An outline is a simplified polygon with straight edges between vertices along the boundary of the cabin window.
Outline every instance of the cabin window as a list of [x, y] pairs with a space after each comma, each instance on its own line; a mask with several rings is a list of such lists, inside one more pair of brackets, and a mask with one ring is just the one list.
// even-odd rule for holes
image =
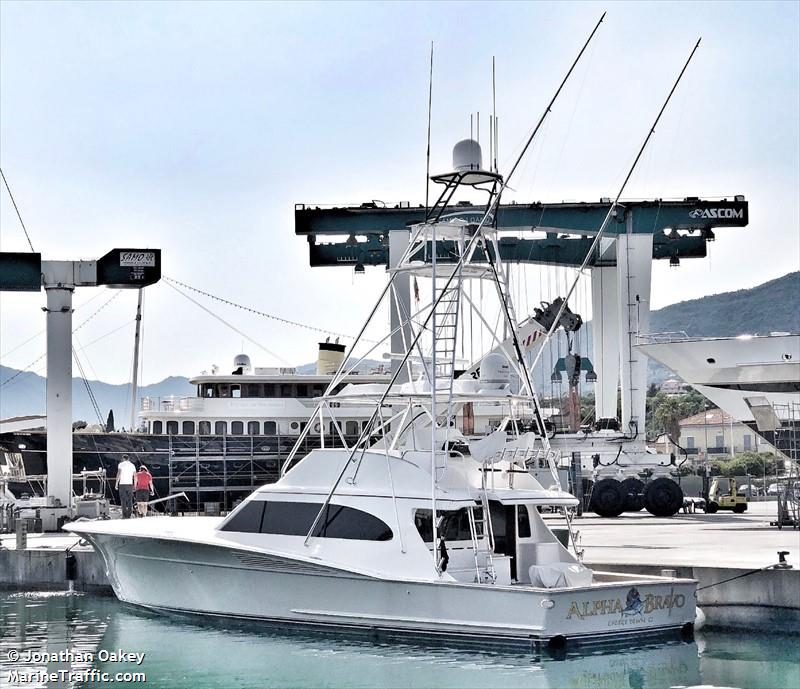
[[239, 385], [232, 385], [230, 386], [231, 390], [231, 397], [235, 398], [239, 398], [242, 396], [241, 393], [241, 386]]
[[291, 429], [296, 431], [299, 430], [300, 426], [300, 424], [296, 421], [292, 421], [290, 425], [290, 427]]
[[182, 422], [182, 434], [187, 435], [194, 435], [195, 431], [195, 425], [194, 421], [187, 420]]
[[[437, 517], [442, 519], [438, 534], [444, 536], [446, 542], [451, 541], [471, 541], [472, 537], [469, 522], [469, 516], [467, 507], [456, 511], [437, 511]], [[420, 535], [425, 542], [432, 543], [431, 509], [417, 509], [414, 515], [415, 525]], [[476, 521], [481, 521], [482, 508], [475, 508], [475, 517]]]
[[215, 421], [215, 435], [227, 435], [227, 421]]
[[311, 396], [316, 397], [324, 395], [326, 386], [319, 384], [315, 384], [311, 386]]
[[[380, 519], [366, 512], [351, 507], [329, 504], [324, 510], [313, 535], [318, 537], [373, 541], [387, 541], [393, 539], [393, 533], [390, 527]], [[261, 533], [303, 536], [307, 535], [323, 506], [322, 503], [288, 502], [267, 501], [261, 528]]]
[[297, 397], [302, 398], [309, 398], [309, 388], [308, 384], [296, 384], [296, 391]]
[[294, 397], [293, 384], [284, 383], [280, 385], [280, 397], [287, 398]]
[[211, 398], [214, 396], [214, 386], [211, 384], [206, 384], [202, 387], [204, 388], [203, 395], [204, 397]]
[[338, 383], [334, 388], [332, 392], [332, 394], [338, 394], [346, 385], [346, 383]]
[[232, 421], [231, 424], [231, 435], [243, 435], [244, 431], [244, 423], [241, 421]]
[[256, 421], [249, 421], [247, 425], [247, 431], [248, 435], [259, 435], [260, 431], [260, 422]]
[[254, 500], [245, 504], [232, 514], [230, 520], [220, 528], [223, 531], [229, 531], [247, 533], [260, 533], [265, 501]]
[[263, 384], [263, 396], [267, 398], [271, 398], [275, 397], [275, 384], [269, 383]]
[[264, 435], [276, 435], [278, 431], [277, 430], [277, 423], [274, 421], [264, 421]]
[[168, 421], [166, 425], [167, 433], [169, 435], [178, 435], [178, 421]]
[[217, 396], [222, 398], [226, 398], [230, 396], [230, 386], [227, 384], [217, 384]]
[[261, 389], [260, 391], [261, 386], [255, 383], [251, 383], [244, 386], [246, 390], [246, 396], [254, 398], [261, 397]]
[[359, 425], [357, 421], [345, 421], [345, 435], [359, 435]]
[[198, 424], [198, 435], [211, 435], [211, 421], [199, 421]]
[[163, 424], [161, 420], [155, 420], [152, 424], [152, 434], [159, 435], [163, 433]]
[[517, 510], [517, 522], [518, 538], [531, 538], [531, 529], [528, 510], [525, 505], [518, 505]]

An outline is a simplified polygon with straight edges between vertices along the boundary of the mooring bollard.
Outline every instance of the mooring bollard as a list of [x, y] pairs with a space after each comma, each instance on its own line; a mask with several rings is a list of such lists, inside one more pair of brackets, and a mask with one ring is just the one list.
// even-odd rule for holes
[[16, 519], [16, 550], [25, 550], [27, 547], [27, 521], [24, 519]]

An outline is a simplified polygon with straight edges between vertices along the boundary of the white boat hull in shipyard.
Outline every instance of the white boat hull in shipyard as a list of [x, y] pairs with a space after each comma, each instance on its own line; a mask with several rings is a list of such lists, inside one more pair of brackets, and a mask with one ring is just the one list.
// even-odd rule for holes
[[[387, 580], [316, 563], [310, 555], [301, 559], [285, 553], [267, 553], [222, 543], [209, 544], [217, 518], [155, 519], [125, 523], [127, 534], [120, 536], [120, 521], [70, 524], [69, 529], [86, 537], [103, 556], [114, 593], [123, 602], [160, 610], [378, 633], [434, 637], [474, 642], [511, 643], [562, 640], [577, 644], [623, 637], [682, 632], [696, 620], [695, 582], [691, 580], [595, 572], [591, 586], [547, 589], [521, 585], [488, 585], [446, 581]], [[163, 519], [175, 528], [177, 522], [206, 522], [209, 530], [192, 543], [183, 528], [178, 539], [153, 537], [143, 528]]]

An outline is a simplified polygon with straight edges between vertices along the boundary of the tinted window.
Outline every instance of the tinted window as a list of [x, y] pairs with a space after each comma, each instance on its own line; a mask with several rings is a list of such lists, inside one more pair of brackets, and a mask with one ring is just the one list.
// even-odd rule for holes
[[241, 421], [233, 421], [231, 424], [231, 435], [242, 435], [244, 432], [244, 423]]
[[176, 421], [168, 421], [167, 424], [167, 434], [178, 434], [178, 422]]
[[264, 421], [264, 435], [273, 435], [277, 434], [277, 423], [274, 421]]
[[[238, 511], [222, 529], [226, 531], [251, 532], [259, 531], [256, 522], [260, 523], [261, 533], [302, 536], [306, 536], [322, 507], [322, 503], [313, 503], [264, 501], [251, 501], [242, 510]], [[314, 536], [332, 538], [377, 541], [391, 540], [393, 536], [391, 528], [381, 520], [374, 516], [360, 510], [340, 505], [328, 505], [315, 531]]]
[[294, 397], [293, 385], [285, 383], [280, 385], [280, 397], [284, 397], [286, 398], [290, 397]]
[[231, 385], [231, 396], [235, 398], [240, 398], [241, 396], [241, 389], [239, 385]]
[[264, 389], [263, 396], [269, 398], [275, 396], [275, 385], [270, 383], [266, 383], [268, 384], [264, 384], [263, 389]]
[[345, 421], [345, 435], [359, 435], [359, 425], [357, 421]]
[[249, 421], [247, 427], [247, 431], [249, 435], [258, 435], [260, 431], [260, 423], [257, 421]]
[[307, 398], [309, 395], [309, 386], [306, 384], [297, 384], [296, 389], [297, 393], [297, 397], [303, 398]]
[[225, 435], [227, 432], [227, 422], [223, 421], [215, 421], [215, 435]]
[[[439, 531], [439, 535], [443, 535], [446, 541], [471, 541], [472, 537], [469, 522], [469, 517], [467, 508], [456, 511], [437, 511], [437, 515], [442, 521]], [[432, 542], [431, 510], [419, 509], [415, 511], [415, 525], [423, 540], [429, 543]], [[481, 521], [482, 508], [476, 507], [474, 513], [477, 522]], [[476, 527], [479, 538], [481, 535], [481, 524], [477, 523]]]
[[163, 425], [162, 421], [158, 420], [154, 421], [153, 420], [152, 429], [153, 434], [162, 434], [163, 432]]
[[518, 528], [518, 538], [531, 538], [531, 530], [528, 511], [527, 507], [524, 505], [519, 505], [518, 508], [517, 522]]
[[223, 526], [221, 530], [249, 533], [258, 533], [260, 530], [265, 502], [253, 500], [247, 503], [240, 509], [232, 515], [231, 519]]
[[195, 429], [195, 423], [192, 421], [182, 421], [182, 433], [186, 435], [194, 435]]
[[201, 435], [211, 435], [211, 425], [210, 421], [199, 421], [198, 424], [198, 433]]

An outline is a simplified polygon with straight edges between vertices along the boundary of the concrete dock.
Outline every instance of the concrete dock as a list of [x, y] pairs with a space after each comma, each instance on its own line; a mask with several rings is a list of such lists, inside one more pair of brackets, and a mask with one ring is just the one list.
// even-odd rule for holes
[[[776, 504], [752, 502], [746, 514], [679, 514], [670, 518], [657, 518], [645, 512], [627, 513], [613, 520], [586, 514], [574, 522], [587, 566], [600, 570], [659, 575], [663, 569], [674, 569], [677, 575], [698, 579], [698, 602], [705, 614], [709, 625], [756, 628], [800, 633], [800, 531], [769, 525], [775, 518]], [[69, 534], [28, 534], [27, 550], [16, 552], [14, 535], [0, 536], [0, 588], [61, 590], [66, 588], [66, 549], [70, 549], [77, 559], [76, 589], [111, 593], [103, 562], [91, 547], [79, 545], [76, 537]], [[778, 551], [790, 551], [786, 559], [792, 569], [771, 569], [778, 561]], [[558, 526], [559, 518], [548, 518], [552, 526]]]

